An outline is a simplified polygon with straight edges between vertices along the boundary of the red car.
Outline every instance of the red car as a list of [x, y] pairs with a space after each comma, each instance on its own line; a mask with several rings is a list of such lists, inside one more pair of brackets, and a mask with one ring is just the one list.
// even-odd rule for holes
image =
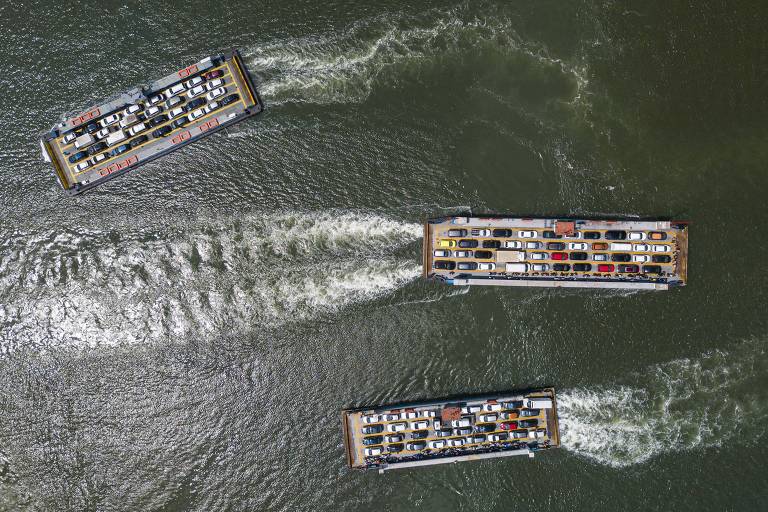
[[614, 268], [615, 268], [613, 264], [601, 264], [599, 265], [598, 266], [598, 272], [614, 272]]
[[220, 70], [213, 70], [215, 71], [210, 71], [202, 75], [207, 80], [211, 80], [222, 76], [224, 71]]
[[503, 430], [514, 430], [518, 428], [518, 423], [513, 421], [511, 422], [504, 422], [499, 425], [500, 429]]
[[551, 259], [556, 260], [568, 260], [568, 255], [567, 253], [559, 252], [555, 252], [551, 254]]

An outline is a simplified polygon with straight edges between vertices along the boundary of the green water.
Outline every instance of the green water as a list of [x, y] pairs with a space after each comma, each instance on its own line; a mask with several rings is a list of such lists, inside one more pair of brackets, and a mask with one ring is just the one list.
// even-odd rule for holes
[[[599, 2], [327, 3], [288, 1], [250, 5], [236, 1], [218, 5], [201, 2], [0, 5], [0, 45], [4, 64], [0, 79], [0, 426], [0, 510], [483, 510], [764, 510], [768, 489], [764, 424], [768, 418], [768, 277], [758, 258], [768, 247], [758, 230], [766, 222], [768, 78], [768, 8], [758, 3]], [[476, 212], [552, 215], [612, 214], [671, 217], [691, 221], [690, 286], [666, 292], [621, 293], [605, 291], [452, 288], [420, 280], [421, 220], [469, 208]], [[141, 168], [81, 197], [67, 198], [40, 157], [36, 137], [61, 117], [228, 47], [239, 47], [268, 107], [264, 114]], [[507, 459], [387, 473], [353, 472], [345, 467], [339, 410], [348, 407], [545, 385], [559, 389], [563, 447], [529, 460]]]

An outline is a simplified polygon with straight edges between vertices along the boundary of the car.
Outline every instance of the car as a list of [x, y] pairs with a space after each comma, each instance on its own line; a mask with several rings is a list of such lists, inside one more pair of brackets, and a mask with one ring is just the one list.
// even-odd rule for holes
[[404, 419], [413, 419], [419, 417], [418, 413], [412, 410], [411, 411], [407, 411], [403, 413], [401, 413], [401, 417]]
[[387, 443], [399, 443], [403, 441], [405, 437], [401, 434], [389, 434], [384, 437], [384, 441]]
[[517, 419], [519, 415], [517, 411], [503, 411], [499, 413], [499, 418], [505, 420], [513, 419]]
[[626, 231], [614, 230], [610, 230], [605, 232], [605, 240], [623, 240], [627, 238], [627, 234]]
[[405, 446], [401, 443], [397, 443], [399, 444], [389, 444], [386, 448], [389, 454], [390, 453], [397, 453], [403, 451], [404, 447]]
[[193, 121], [201, 117], [206, 113], [204, 108], [200, 108], [196, 110], [195, 110], [190, 113], [188, 117], [189, 117], [190, 121]]
[[667, 255], [653, 255], [651, 259], [652, 263], [670, 263], [671, 261], [671, 256]]
[[481, 263], [478, 263], [478, 270], [488, 271], [492, 271], [495, 270], [495, 263], [485, 262]]
[[466, 406], [462, 406], [461, 411], [463, 414], [473, 414], [481, 411], [482, 407], [479, 405], [470, 405]]
[[473, 229], [470, 231], [471, 235], [471, 236], [478, 237], [490, 237], [491, 235], [491, 230], [489, 229]]
[[588, 250], [588, 245], [587, 243], [579, 242], [572, 242], [568, 244], [569, 251], [570, 250], [583, 251]]
[[414, 439], [424, 439], [428, 437], [429, 437], [429, 432], [426, 430], [422, 430], [418, 431], [415, 431], [411, 433], [411, 437]]
[[98, 142], [89, 147], [87, 150], [88, 155], [93, 155], [97, 153], [99, 153], [107, 149], [107, 144], [104, 142]]
[[363, 445], [375, 445], [380, 444], [384, 441], [382, 436], [371, 436], [369, 437], [364, 437], [362, 440]]
[[463, 251], [459, 250], [461, 251], [456, 251], [454, 255], [457, 258], [471, 258], [473, 255], [473, 251]]
[[110, 154], [113, 157], [117, 156], [122, 153], [127, 151], [131, 148], [130, 144], [122, 144], [111, 151]]
[[666, 240], [667, 236], [665, 232], [650, 232], [649, 235], [649, 239], [655, 241], [659, 241]]
[[399, 432], [403, 431], [407, 429], [407, 424], [404, 422], [398, 422], [396, 423], [389, 423], [386, 428], [387, 432]]
[[106, 153], [102, 153], [98, 155], [97, 155], [90, 159], [91, 166], [92, 165], [94, 165], [103, 160], [106, 159], [107, 155]]
[[158, 114], [163, 110], [161, 106], [155, 106], [148, 108], [144, 113], [145, 117], [148, 119]]
[[172, 128], [174, 129], [179, 128], [187, 124], [189, 121], [187, 116], [184, 116], [174, 120], [171, 124]]
[[555, 252], [551, 254], [551, 259], [555, 260], [559, 260], [563, 261], [564, 260], [568, 260], [569, 256], [568, 253], [560, 252]]
[[130, 143], [131, 147], [133, 148], [137, 147], [146, 142], [150, 139], [147, 135], [141, 135], [131, 140]]
[[549, 230], [543, 232], [543, 238], [548, 239], [561, 239], [562, 237], [563, 236], [557, 234], [553, 231]]
[[586, 260], [588, 257], [587, 253], [583, 252], [573, 252], [571, 253], [570, 254], [570, 258], [571, 260], [582, 261]]
[[569, 234], [565, 234], [564, 237], [564, 238], [575, 239], [581, 239], [582, 237], [582, 233], [578, 231], [574, 231]]
[[650, 256], [646, 255], [633, 255], [632, 257], [632, 261], [636, 263], [642, 263], [649, 262], [650, 260]]
[[493, 257], [493, 253], [490, 251], [478, 250], [474, 252], [474, 257], [477, 259], [490, 259]]
[[450, 420], [450, 426], [453, 427], [467, 427], [472, 425], [472, 419], [468, 417], [461, 417], [458, 419]]
[[498, 418], [497, 414], [493, 413], [488, 413], [490, 414], [482, 414], [477, 416], [477, 421], [483, 423], [488, 423], [495, 422]]
[[454, 270], [456, 267], [456, 263], [452, 261], [442, 260], [435, 260], [433, 263], [433, 268], [437, 270]]
[[443, 440], [432, 440], [434, 441], [429, 441], [427, 444], [430, 449], [440, 449], [445, 447], [447, 443]]
[[655, 265], [644, 265], [642, 268], [642, 272], [646, 274], [661, 274], [662, 270], [661, 266]]
[[505, 402], [502, 404], [505, 409], [518, 409], [522, 408], [526, 404], [521, 400], [512, 400], [514, 401]]
[[538, 426], [540, 420], [536, 419], [530, 419], [528, 420], [522, 420], [518, 422], [519, 426], [522, 428], [529, 428]]
[[503, 409], [503, 405], [499, 403], [486, 403], [482, 405], [482, 410], [486, 412], [497, 412], [502, 410]]
[[100, 140], [105, 138], [111, 133], [110, 129], [107, 127], [101, 129], [92, 135], [94, 135], [95, 140]]
[[143, 110], [144, 106], [140, 104], [135, 104], [129, 106], [122, 111], [123, 116], [126, 116], [135, 114]]
[[578, 263], [573, 265], [573, 270], [577, 272], [588, 272], [592, 270], [592, 265], [590, 264]]
[[165, 107], [166, 109], [170, 109], [179, 105], [185, 101], [182, 96], [176, 96], [169, 98], [165, 103]]
[[158, 128], [152, 132], [153, 137], [158, 138], [162, 137], [166, 135], [173, 130], [172, 129], [171, 127], [167, 125]]
[[592, 231], [586, 231], [588, 232], [584, 232], [584, 239], [592, 240], [599, 239], [601, 238], [601, 234], [600, 232]]
[[421, 416], [424, 417], [434, 417], [436, 416], [436, 412], [433, 410], [428, 410], [424, 411], [421, 411]]
[[85, 128], [85, 133], [91, 134], [99, 130], [99, 128], [100, 128], [98, 124], [94, 122], [87, 124]]
[[477, 270], [478, 268], [478, 263], [476, 262], [459, 262], [457, 266], [458, 271], [459, 270]]
[[182, 107], [178, 107], [174, 109], [173, 109], [168, 112], [168, 116], [172, 119], [177, 117], [185, 113], [185, 109]]
[[528, 431], [526, 430], [517, 430], [513, 432], [511, 432], [511, 437], [514, 439], [523, 439], [528, 437]]
[[432, 252], [435, 257], [450, 257], [451, 255], [451, 251], [447, 250], [436, 250]]
[[462, 445], [466, 444], [466, 440], [463, 438], [453, 438], [448, 440], [448, 446], [455, 447], [464, 446]]
[[465, 239], [458, 241], [458, 246], [462, 248], [474, 248], [478, 247], [479, 244], [477, 240]]
[[512, 231], [513, 230], [507, 229], [495, 229], [493, 230], [492, 231], [492, 236], [498, 238], [508, 238], [513, 236]]
[[91, 165], [90, 161], [86, 160], [79, 163], [75, 166], [76, 171], [80, 172], [86, 169], [91, 166]]
[[670, 248], [668, 245], [653, 245], [652, 248], [652, 252], [669, 252]]
[[614, 271], [614, 265], [612, 264], [599, 264], [598, 267], [598, 272], [607, 273], [615, 272]]
[[375, 414], [371, 415], [366, 415], [362, 416], [362, 419], [363, 423], [368, 424], [379, 423], [381, 420], [381, 415]]
[[556, 251], [560, 251], [565, 250], [566, 246], [565, 243], [557, 242], [548, 242], [546, 246], [547, 250]]
[[527, 230], [523, 230], [518, 232], [518, 237], [521, 238], [535, 238], [538, 236], [536, 231]]
[[469, 438], [469, 442], [474, 444], [486, 442], [486, 436], [481, 434], [475, 434]]
[[491, 442], [497, 442], [504, 441], [508, 439], [508, 434], [506, 433], [500, 433], [496, 434], [489, 434], [488, 437], [488, 441]]
[[458, 436], [462, 436], [471, 434], [473, 430], [472, 427], [462, 427], [454, 429], [454, 435]]
[[539, 430], [531, 431], [529, 433], [529, 437], [536, 439], [542, 439], [547, 436], [546, 435], [546, 431], [543, 429], [537, 429]]
[[205, 108], [206, 113], [209, 113], [219, 108], [220, 106], [219, 102], [215, 101], [211, 101], [213, 102], [208, 103]]
[[593, 261], [608, 261], [608, 254], [593, 254]]
[[70, 163], [75, 163], [87, 157], [88, 155], [87, 151], [80, 151], [68, 157], [68, 159]]
[[633, 246], [633, 250], [639, 252], [647, 252], [649, 249], [649, 245], [645, 244], [634, 244]]
[[220, 69], [216, 70], [214, 70], [207, 72], [202, 75], [206, 80], [210, 80], [223, 76], [223, 71]]
[[186, 104], [184, 108], [188, 112], [189, 112], [202, 106], [205, 105], [206, 101], [205, 98], [198, 98], [196, 99], [191, 101]]
[[190, 100], [205, 93], [206, 91], [205, 86], [201, 85], [188, 90], [186, 94], [188, 98]]
[[375, 447], [373, 448], [365, 448], [364, 451], [364, 456], [367, 457], [380, 456], [382, 453], [382, 449], [379, 447]]
[[522, 249], [524, 244], [520, 241], [515, 241], [517, 240], [513, 241], [508, 241], [504, 243], [505, 248], [512, 249]]
[[628, 235], [628, 239], [631, 240], [636, 241], [643, 240], [646, 238], [646, 234], [643, 232], [638, 232], [634, 231], [636, 232], [629, 232]]
[[601, 242], [597, 242], [592, 244], [592, 250], [596, 251], [607, 250], [608, 250], [609, 246], [607, 243]]
[[215, 89], [224, 85], [224, 81], [221, 79], [215, 79], [205, 84], [207, 91], [211, 91]]
[[144, 124], [146, 123], [140, 123], [131, 127], [127, 130], [129, 138], [130, 137], [132, 137], [148, 129], [148, 127]]
[[165, 114], [161, 114], [151, 119], [148, 123], [150, 127], [154, 127], [165, 122], [169, 120], [169, 116]]
[[237, 94], [231, 94], [221, 100], [221, 104], [224, 105], [228, 105], [235, 102], [239, 100], [239, 95]]
[[76, 139], [78, 135], [74, 132], [71, 132], [67, 134], [62, 138], [62, 143], [64, 144], [68, 144], [72, 142]]
[[189, 90], [190, 90], [202, 85], [205, 80], [203, 77], [198, 76], [191, 79], [190, 79], [185, 82], [184, 83], [185, 88]]
[[552, 265], [552, 270], [555, 271], [562, 272], [566, 272], [571, 270], [571, 266], [568, 264], [557, 263]]
[[463, 229], [449, 229], [446, 235], [449, 237], [463, 237], [467, 236], [467, 230]]
[[145, 120], [146, 116], [143, 112], [138, 114], [130, 115], [123, 118], [119, 123], [120, 128], [124, 129], [132, 125]]
[[513, 430], [517, 429], [517, 425], [518, 425], [516, 421], [512, 421], [508, 422], [503, 422], [499, 424], [499, 428], [502, 430]]
[[429, 421], [423, 420], [419, 421], [415, 421], [411, 422], [410, 427], [413, 430], [417, 430], [428, 429], [429, 427]]
[[362, 427], [361, 432], [364, 434], [377, 434], [382, 433], [384, 429], [384, 425], [380, 424], [376, 424], [378, 425], [369, 425]]
[[618, 265], [618, 272], [621, 273], [638, 273], [639, 269], [638, 265], [630, 264], [632, 265]]
[[420, 451], [426, 448], [426, 443], [424, 442], [409, 442], [411, 443], [406, 443], [406, 449], [410, 451]]
[[401, 417], [400, 413], [389, 413], [384, 416], [384, 420], [387, 421], [395, 421], [401, 419]]
[[207, 93], [206, 98], [210, 101], [216, 98], [224, 95], [227, 91], [226, 87], [220, 87], [215, 89], [214, 89]]
[[542, 410], [538, 409], [524, 409], [520, 411], [520, 416], [523, 417], [532, 417], [539, 416]]
[[495, 423], [489, 423], [485, 424], [475, 425], [474, 428], [475, 432], [485, 433], [492, 432], [496, 430], [496, 426]]
[[162, 93], [158, 93], [148, 99], [147, 104], [151, 106], [156, 105], [156, 104], [166, 100], [166, 96]]
[[451, 248], [456, 246], [456, 241], [454, 240], [440, 239], [437, 242], [437, 246], [440, 247], [447, 248]]
[[186, 90], [183, 83], [179, 83], [164, 91], [165, 97], [169, 99], [169, 100]]
[[537, 241], [534, 241], [530, 242], [526, 242], [525, 244], [525, 248], [531, 250], [535, 250], [542, 249], [543, 247], [543, 243]]
[[549, 270], [549, 265], [547, 264], [533, 264], [532, 266], [532, 270], [536, 272], [545, 272]]
[[630, 254], [622, 253], [615, 253], [611, 255], [611, 261], [616, 262], [630, 262], [631, 260], [631, 256]]
[[450, 429], [443, 429], [439, 430], [436, 430], [436, 433], [437, 437], [449, 437], [453, 435], [453, 431]]
[[105, 117], [99, 121], [99, 125], [103, 128], [105, 128], [111, 125], [116, 123], [120, 120], [121, 116], [120, 114], [114, 113], [116, 114], [112, 114]]
[[482, 247], [485, 248], [497, 249], [501, 248], [501, 241], [497, 240], [483, 240], [482, 243]]
[[530, 253], [530, 258], [528, 259], [535, 260], [544, 260], [548, 258], [548, 254], [543, 252], [537, 252], [535, 253]]

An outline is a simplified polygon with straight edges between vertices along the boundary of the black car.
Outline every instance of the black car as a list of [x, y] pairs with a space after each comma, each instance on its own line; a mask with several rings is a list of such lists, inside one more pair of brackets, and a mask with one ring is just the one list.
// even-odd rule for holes
[[85, 128], [85, 132], [89, 134], [93, 133], [99, 130], [100, 128], [98, 124], [94, 123], [89, 123]]
[[518, 421], [518, 426], [522, 428], [527, 428], [534, 427], [538, 426], [538, 420], [522, 420]]
[[606, 231], [605, 235], [605, 239], [610, 240], [624, 240], [628, 237], [626, 231], [612, 230], [610, 231]]
[[413, 439], [425, 439], [429, 436], [429, 432], [425, 430], [420, 430], [422, 431], [415, 431], [411, 433], [412, 440]]
[[384, 441], [382, 436], [372, 436], [370, 437], [364, 437], [362, 441], [363, 445], [373, 445], [380, 444]]
[[662, 270], [661, 266], [655, 265], [644, 265], [642, 268], [642, 272], [648, 274], [659, 274], [663, 271]]
[[587, 253], [583, 252], [574, 252], [570, 253], [570, 259], [580, 261], [587, 260], [588, 256]]
[[657, 263], [670, 263], [671, 261], [671, 257], [667, 255], [653, 255], [651, 258], [652, 262]]
[[630, 264], [632, 265], [618, 265], [618, 272], [621, 273], [638, 273], [639, 269], [638, 265]]
[[496, 426], [495, 423], [490, 423], [488, 424], [481, 424], [475, 425], [474, 430], [475, 428], [475, 432], [485, 433], [492, 432], [496, 430]]
[[491, 232], [493, 237], [507, 238], [512, 237], [512, 230], [506, 229], [495, 229]]
[[93, 155], [106, 149], [108, 145], [104, 142], [99, 142], [87, 148], [87, 151], [89, 155]]
[[569, 264], [568, 264], [557, 263], [552, 265], [553, 272], [554, 271], [562, 271], [560, 272], [567, 271], [565, 272], [570, 271], [571, 268]]
[[383, 432], [384, 428], [384, 425], [378, 424], [377, 425], [373, 425], [365, 426], [361, 429], [363, 434], [377, 434]]
[[148, 124], [152, 127], [156, 126], [163, 123], [164, 122], [168, 121], [169, 117], [165, 114], [161, 114], [156, 116], [149, 120]]
[[187, 116], [182, 116], [171, 123], [171, 125], [174, 129], [179, 128], [185, 125], [189, 122]]
[[110, 156], [114, 157], [131, 149], [131, 148], [130, 144], [122, 144], [110, 152]]
[[501, 247], [501, 242], [496, 240], [484, 240], [482, 243], [482, 247], [485, 248], [492, 248], [497, 249]]
[[583, 233], [583, 238], [585, 239], [592, 240], [596, 240], [601, 238], [601, 232], [588, 231]]
[[579, 272], [587, 272], [592, 270], [592, 265], [590, 264], [578, 263], [580, 264], [574, 264], [573, 266], [573, 270]]
[[562, 251], [563, 249], [564, 251], [566, 246], [565, 243], [559, 242], [548, 242], [546, 245], [547, 250]]
[[461, 248], [474, 248], [478, 247], [478, 242], [479, 241], [475, 240], [464, 239], [459, 241], [458, 246]]
[[506, 409], [518, 409], [523, 408], [524, 404], [522, 400], [515, 400], [517, 401], [513, 401], [502, 403], [502, 406]]
[[404, 445], [400, 443], [396, 444], [388, 444], [387, 447], [387, 451], [390, 453], [397, 453], [403, 451], [404, 447]]
[[131, 140], [130, 145], [134, 148], [148, 141], [149, 137], [146, 135], [141, 135]]
[[152, 132], [153, 137], [158, 138], [166, 135], [167, 134], [172, 131], [172, 129], [168, 124], [157, 129]]
[[221, 105], [227, 105], [236, 101], [240, 99], [238, 94], [231, 94], [220, 101]]
[[623, 253], [616, 253], [611, 255], [611, 261], [618, 262], [629, 262], [631, 261], [631, 257], [629, 254]]
[[475, 262], [461, 262], [459, 263], [458, 264], [458, 270], [475, 270], [478, 268], [478, 264]]
[[441, 260], [437, 260], [433, 262], [433, 269], [450, 270], [454, 270], [456, 267], [456, 263], [452, 261]]
[[185, 112], [189, 112], [204, 105], [206, 102], [205, 98], [197, 98], [189, 102], [184, 106]]
[[70, 163], [75, 163], [87, 157], [88, 153], [85, 151], [80, 151], [70, 156], [69, 157], [68, 159]]
[[561, 235], [557, 235], [554, 231], [544, 231], [542, 236], [546, 239], [559, 239], [563, 237]]
[[478, 251], [474, 251], [474, 257], [477, 259], [489, 259], [493, 257], [493, 253], [491, 251], [477, 250]]

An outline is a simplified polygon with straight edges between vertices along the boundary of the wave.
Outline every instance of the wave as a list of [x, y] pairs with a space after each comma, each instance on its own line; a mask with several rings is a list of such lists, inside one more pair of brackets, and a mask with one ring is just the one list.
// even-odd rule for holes
[[622, 467], [642, 463], [664, 454], [701, 448], [719, 447], [728, 442], [749, 442], [765, 434], [765, 422], [768, 417], [768, 358], [763, 341], [750, 341], [730, 352], [716, 351], [695, 359], [682, 359], [649, 368], [645, 374], [636, 376], [637, 384], [570, 390], [559, 393], [558, 400], [562, 447], [593, 461], [615, 467]]
[[405, 285], [420, 275], [420, 266], [411, 258], [398, 255], [398, 250], [422, 237], [422, 226], [366, 213], [328, 212], [303, 214], [289, 213], [228, 219], [209, 219], [187, 225], [178, 223], [161, 230], [117, 228], [111, 230], [61, 231], [12, 231], [3, 238], [0, 261], [0, 350], [7, 352], [27, 347], [45, 348], [73, 343], [79, 346], [131, 343], [171, 336], [202, 335], [258, 324], [276, 324], [316, 317], [358, 301], [371, 300]]

